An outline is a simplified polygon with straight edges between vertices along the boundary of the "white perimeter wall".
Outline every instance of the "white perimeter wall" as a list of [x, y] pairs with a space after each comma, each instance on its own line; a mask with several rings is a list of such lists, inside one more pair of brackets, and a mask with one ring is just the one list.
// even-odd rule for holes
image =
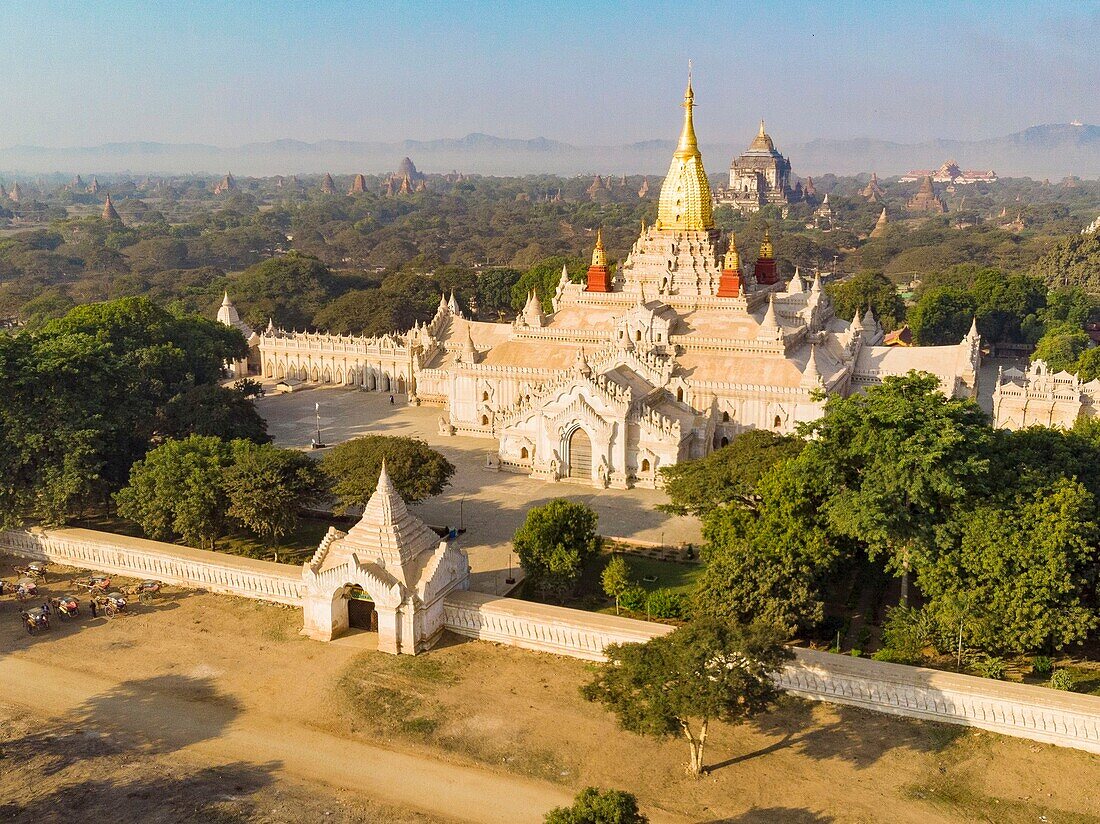
[[[782, 672], [777, 681], [785, 691], [811, 699], [851, 705], [898, 715], [982, 728], [1003, 734], [1100, 753], [1100, 697], [1064, 692], [1038, 686], [1017, 684], [794, 647], [795, 658]], [[591, 660], [601, 660], [607, 643], [641, 642], [672, 631], [670, 626], [469, 592], [448, 594], [444, 607], [446, 628], [468, 637]]]
[[[799, 696], [904, 716], [982, 728], [1003, 734], [1100, 753], [1100, 697], [795, 648], [795, 658], [777, 678], [782, 689]], [[303, 592], [301, 568], [82, 529], [35, 530], [0, 532], [0, 551], [96, 571], [157, 580], [219, 593], [300, 606]], [[470, 592], [452, 592], [443, 603], [445, 628], [467, 637], [589, 660], [601, 660], [607, 644], [642, 642], [673, 630], [665, 625]]]
[[30, 558], [101, 572], [160, 581], [219, 593], [298, 606], [302, 604], [302, 567], [264, 561], [148, 540], [81, 529], [32, 530], [0, 532], [0, 549]]

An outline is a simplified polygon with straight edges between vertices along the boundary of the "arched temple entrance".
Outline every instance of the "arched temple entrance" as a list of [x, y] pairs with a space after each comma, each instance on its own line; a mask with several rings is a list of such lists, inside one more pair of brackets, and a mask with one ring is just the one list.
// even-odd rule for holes
[[592, 442], [585, 430], [578, 426], [569, 437], [568, 456], [569, 466], [568, 477], [591, 482], [592, 476]]
[[378, 632], [378, 614], [373, 599], [358, 585], [349, 584], [344, 587], [343, 596], [347, 600], [348, 623], [349, 628], [354, 628]]

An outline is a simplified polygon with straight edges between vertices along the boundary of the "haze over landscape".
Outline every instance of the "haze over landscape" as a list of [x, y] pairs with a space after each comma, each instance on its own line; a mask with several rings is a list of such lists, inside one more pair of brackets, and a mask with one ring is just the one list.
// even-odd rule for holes
[[[713, 165], [743, 148], [761, 117], [802, 174], [906, 171], [954, 156], [962, 164], [1020, 176], [1100, 175], [1098, 127], [1068, 123], [1100, 123], [1099, 76], [1088, 56], [1100, 33], [1100, 12], [1094, 4], [998, 3], [992, 15], [978, 6], [932, 2], [902, 13], [891, 6], [855, 4], [826, 9], [810, 3], [725, 7], [699, 3], [651, 4], [638, 14], [614, 4], [561, 4], [533, 15], [528, 4], [469, 3], [443, 8], [424, 3], [337, 6], [306, 10], [292, 3], [188, 4], [155, 9], [142, 3], [97, 3], [80, 6], [19, 4], [5, 11], [11, 36], [1, 55], [0, 173], [67, 171], [262, 174], [389, 170], [402, 155], [413, 153], [423, 169], [503, 174], [660, 173], [678, 114], [673, 105], [689, 58], [695, 59], [700, 139]], [[783, 43], [777, 50], [738, 45], [753, 41]], [[366, 48], [366, 37], [386, 48]]]
[[325, 824], [1100, 824], [1100, 124], [1100, 2], [665, 1], [194, 0], [9, 0], [0, 14], [0, 822]]

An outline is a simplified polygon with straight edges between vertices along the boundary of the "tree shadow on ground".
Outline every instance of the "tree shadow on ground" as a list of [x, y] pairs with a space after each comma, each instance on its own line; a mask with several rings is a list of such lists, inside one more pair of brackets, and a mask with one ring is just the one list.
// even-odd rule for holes
[[101, 694], [92, 697], [65, 716], [38, 727], [36, 719], [16, 716], [0, 727], [0, 757], [4, 764], [0, 782], [5, 798], [0, 805], [0, 820], [20, 822], [61, 821], [74, 816], [84, 820], [141, 821], [189, 821], [246, 820], [251, 813], [248, 797], [272, 782], [273, 773], [282, 765], [277, 762], [250, 764], [240, 762], [193, 770], [157, 761], [157, 757], [221, 735], [241, 712], [237, 699], [220, 692], [209, 678], [165, 675], [127, 681]]
[[917, 754], [942, 750], [967, 731], [965, 727], [897, 717], [838, 704], [823, 704], [785, 695], [780, 701], [776, 710], [756, 718], [752, 723], [757, 731], [779, 739], [755, 751], [738, 755], [707, 767], [710, 772], [789, 748], [814, 760], [838, 759], [859, 768], [869, 767], [894, 749], [903, 749]]
[[736, 817], [708, 820], [700, 824], [829, 824], [835, 820], [833, 817], [816, 813], [803, 808], [778, 807], [754, 808]]
[[252, 820], [253, 811], [250, 797], [273, 782], [273, 773], [281, 766], [276, 762], [253, 764], [238, 762], [191, 771], [172, 771], [172, 775], [106, 776], [64, 783], [43, 792], [29, 775], [21, 797], [0, 803], [0, 821], [35, 824], [45, 821], [128, 821], [161, 822], [199, 821], [207, 822]]
[[240, 707], [235, 698], [219, 692], [210, 679], [175, 675], [163, 675], [124, 682], [102, 694], [90, 698], [68, 715], [3, 743], [3, 756], [11, 765], [35, 761], [37, 775], [52, 776], [86, 759], [108, 756], [150, 756], [174, 751], [198, 742], [218, 737], [240, 713]]

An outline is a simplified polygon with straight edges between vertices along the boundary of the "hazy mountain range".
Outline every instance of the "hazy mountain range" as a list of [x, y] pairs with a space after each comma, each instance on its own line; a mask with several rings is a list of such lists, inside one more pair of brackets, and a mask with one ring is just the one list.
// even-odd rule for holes
[[[198, 144], [171, 144], [148, 142], [114, 143], [88, 147], [56, 148], [23, 145], [0, 150], [0, 175], [49, 173], [220, 174], [230, 171], [239, 177], [319, 173], [382, 173], [394, 170], [403, 156], [411, 156], [419, 168], [428, 172], [458, 171], [493, 175], [554, 174], [664, 174], [675, 141], [655, 140], [615, 146], [579, 146], [543, 138], [519, 140], [474, 133], [462, 138], [387, 143], [326, 140], [314, 143], [291, 140], [252, 143], [230, 148]], [[994, 169], [999, 175], [1057, 179], [1069, 175], [1091, 178], [1100, 176], [1100, 126], [1050, 123], [998, 138], [970, 141], [941, 139], [911, 145], [875, 139], [817, 139], [804, 144], [784, 143], [781, 135], [773, 134], [778, 149], [790, 158], [797, 175], [850, 174], [875, 171], [883, 177], [918, 168], [934, 168], [952, 158], [964, 169]], [[746, 148], [749, 141], [702, 144], [703, 155], [711, 173], [718, 173]]]

